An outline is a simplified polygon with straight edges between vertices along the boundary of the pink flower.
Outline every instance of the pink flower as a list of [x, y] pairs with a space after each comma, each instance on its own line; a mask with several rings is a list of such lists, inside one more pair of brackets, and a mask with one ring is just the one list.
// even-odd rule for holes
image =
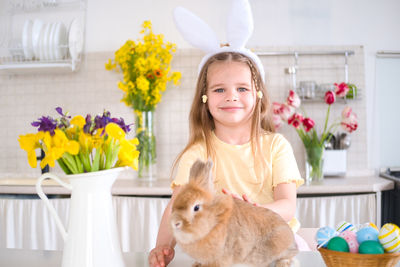
[[273, 119], [273, 123], [275, 127], [275, 130], [277, 130], [281, 127], [282, 123], [282, 120], [280, 116], [281, 115], [273, 114], [272, 119]]
[[280, 113], [281, 106], [282, 104], [278, 102], [273, 102], [273, 107], [272, 105], [273, 112], [274, 114], [279, 115]]
[[325, 94], [325, 102], [329, 105], [333, 104], [336, 100], [336, 97], [334, 92], [332, 91], [327, 91]]
[[299, 128], [303, 121], [303, 117], [299, 112], [298, 114], [297, 112], [293, 114], [288, 120], [288, 124], [291, 125], [297, 129]]
[[354, 131], [358, 128], [358, 124], [357, 121], [351, 121], [347, 119], [343, 119], [345, 120], [342, 120], [341, 125], [343, 129], [344, 130], [350, 133]]
[[287, 104], [292, 107], [297, 108], [299, 107], [301, 102], [299, 96], [292, 90], [290, 90], [289, 95], [287, 98]]
[[335, 83], [334, 85], [336, 86], [335, 91], [336, 95], [339, 97], [345, 97], [347, 93], [349, 90], [349, 88], [347, 84], [343, 82], [339, 84]]
[[287, 121], [289, 117], [290, 117], [293, 112], [293, 108], [287, 104], [274, 102], [273, 105], [273, 113], [280, 116], [282, 120]]
[[356, 116], [356, 114], [352, 112], [352, 108], [347, 106], [347, 107], [344, 108], [341, 115], [342, 115], [342, 118], [350, 118], [352, 116]]
[[344, 130], [350, 133], [356, 130], [358, 126], [357, 117], [357, 115], [353, 112], [351, 107], [345, 107], [342, 112], [342, 118], [341, 125]]
[[313, 120], [310, 118], [304, 118], [303, 121], [303, 125], [305, 129], [306, 132], [308, 132], [313, 128], [315, 124], [314, 120]]

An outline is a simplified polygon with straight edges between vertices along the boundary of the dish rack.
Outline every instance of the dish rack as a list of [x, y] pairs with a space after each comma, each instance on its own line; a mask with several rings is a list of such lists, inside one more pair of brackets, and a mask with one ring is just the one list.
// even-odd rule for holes
[[77, 71], [82, 62], [84, 57], [84, 53], [86, 14], [86, 0], [9, 0], [7, 10], [4, 14], [0, 14], [3, 22], [7, 24], [0, 33], [0, 40], [5, 40], [0, 45], [0, 71], [5, 71], [9, 73], [46, 73], [57, 72], [61, 73]]

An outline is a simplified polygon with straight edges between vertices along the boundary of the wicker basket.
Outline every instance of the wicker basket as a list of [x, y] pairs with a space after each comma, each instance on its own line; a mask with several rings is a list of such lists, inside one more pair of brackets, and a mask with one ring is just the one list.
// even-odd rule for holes
[[317, 250], [319, 250], [325, 263], [329, 267], [341, 267], [339, 266], [352, 267], [394, 267], [400, 259], [400, 253], [395, 253], [373, 254], [361, 254], [345, 252], [340, 252], [321, 248]]

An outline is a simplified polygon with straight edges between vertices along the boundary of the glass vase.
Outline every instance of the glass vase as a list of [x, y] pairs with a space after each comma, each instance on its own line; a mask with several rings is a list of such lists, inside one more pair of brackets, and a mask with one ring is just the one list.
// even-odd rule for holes
[[320, 145], [319, 143], [314, 143], [316, 144], [309, 144], [309, 145], [305, 147], [306, 153], [306, 184], [310, 184], [314, 181], [321, 181], [323, 178], [323, 159], [324, 149], [325, 151], [324, 145]]
[[140, 153], [138, 161], [138, 177], [142, 179], [150, 180], [154, 180], [157, 178], [156, 157], [156, 140], [154, 132], [154, 111], [145, 111], [143, 112], [136, 112], [136, 136], [139, 140], [139, 144], [137, 148]]

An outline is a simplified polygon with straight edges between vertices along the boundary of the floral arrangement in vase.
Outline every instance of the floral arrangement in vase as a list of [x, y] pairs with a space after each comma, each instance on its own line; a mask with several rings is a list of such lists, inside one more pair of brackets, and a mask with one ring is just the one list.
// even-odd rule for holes
[[318, 134], [315, 128], [315, 121], [311, 118], [304, 115], [306, 111], [300, 112], [296, 110], [300, 107], [301, 101], [297, 93], [291, 90], [287, 98], [286, 103], [273, 102], [273, 117], [275, 128], [278, 129], [282, 126], [282, 122], [285, 122], [289, 125], [293, 126], [298, 134], [304, 145], [306, 152], [306, 170], [307, 176], [306, 180], [319, 180], [323, 178], [323, 156], [325, 143], [329, 142], [333, 132], [340, 126], [346, 131], [350, 133], [356, 130], [358, 126], [357, 116], [349, 106], [344, 107], [339, 120], [339, 118], [331, 124], [329, 125], [329, 120], [331, 107], [336, 101], [337, 97], [345, 97], [349, 90], [349, 86], [345, 83], [335, 84], [335, 91], [330, 90], [325, 93], [324, 101], [328, 105], [325, 118], [324, 126], [321, 134]]
[[118, 87], [123, 91], [123, 96], [122, 100], [126, 105], [134, 110], [136, 115], [136, 135], [139, 140], [138, 150], [140, 151], [139, 162], [139, 177], [152, 176], [151, 172], [156, 160], [156, 144], [153, 129], [153, 114], [157, 105], [161, 100], [162, 94], [166, 89], [167, 84], [170, 82], [177, 85], [181, 77], [181, 72], [171, 72], [171, 65], [172, 55], [176, 50], [175, 44], [169, 42], [165, 42], [162, 34], [153, 34], [151, 21], [143, 21], [141, 34], [144, 36], [137, 41], [129, 40], [115, 52], [115, 59], [111, 59], [104, 65], [107, 70], [123, 71], [123, 80], [118, 83]]
[[56, 161], [66, 174], [74, 174], [92, 172], [119, 167], [128, 166], [136, 170], [138, 169], [138, 162], [139, 152], [136, 148], [139, 143], [137, 138], [127, 140], [126, 135], [130, 130], [130, 125], [126, 125], [122, 118], [112, 118], [110, 112], [106, 111], [102, 114], [94, 117], [89, 114], [84, 117], [79, 115], [72, 118], [67, 113], [63, 113], [62, 108], [58, 107], [55, 109], [60, 116], [60, 118], [55, 119], [49, 116], [43, 116], [36, 121], [32, 122], [31, 125], [38, 128], [38, 133], [29, 133], [25, 135], [20, 135], [18, 140], [21, 148], [27, 152], [28, 162], [32, 168], [37, 168], [36, 148], [44, 151], [45, 155], [39, 164], [42, 169], [47, 165], [54, 167]]

